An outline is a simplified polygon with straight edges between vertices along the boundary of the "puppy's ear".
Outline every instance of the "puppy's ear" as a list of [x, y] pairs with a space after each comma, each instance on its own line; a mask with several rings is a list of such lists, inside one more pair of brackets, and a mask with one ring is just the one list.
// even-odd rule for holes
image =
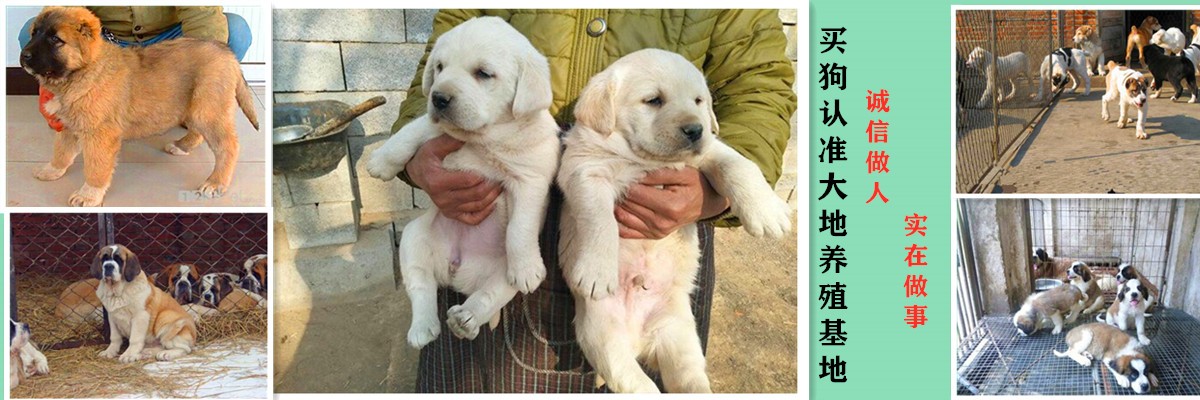
[[427, 98], [429, 97], [434, 80], [438, 62], [433, 57], [431, 53], [429, 59], [427, 59], [422, 76], [422, 94]]
[[1092, 275], [1090, 270], [1086, 265], [1082, 265], [1080, 269], [1081, 274], [1080, 275], [1084, 282], [1090, 282], [1092, 279]]
[[1118, 302], [1122, 302], [1124, 301], [1124, 297], [1127, 290], [1127, 285], [1121, 285], [1119, 289], [1116, 297]]
[[615, 74], [610, 69], [592, 77], [579, 97], [574, 108], [575, 122], [588, 127], [606, 136], [612, 133], [615, 128], [616, 119], [615, 110], [615, 102], [618, 80]]
[[122, 273], [123, 279], [127, 282], [132, 282], [142, 271], [140, 263], [136, 255], [127, 249], [122, 248], [122, 252], [125, 259], [125, 263], [122, 267]]
[[225, 275], [221, 275], [216, 282], [217, 286], [218, 286], [217, 297], [215, 300], [215, 305], [219, 306], [219, 304], [227, 295], [233, 291], [233, 283], [229, 277]]
[[547, 60], [534, 49], [530, 48], [524, 54], [519, 56], [518, 65], [519, 71], [516, 84], [516, 89], [512, 105], [512, 112], [514, 116], [521, 116], [538, 111], [548, 109], [552, 104], [553, 96], [550, 79], [550, 72]]
[[719, 123], [716, 115], [714, 109], [714, 101], [711, 96], [708, 100], [707, 108], [707, 112], [709, 117], [711, 126], [711, 130], [714, 136], [719, 136]]
[[98, 252], [97, 252], [93, 260], [89, 273], [91, 277], [99, 280], [103, 280], [102, 261], [104, 249], [102, 249]]
[[166, 273], [164, 273], [168, 271], [164, 271], [157, 273], [151, 275], [151, 279], [154, 283], [154, 284], [160, 288], [167, 289], [171, 287], [171, 283], [172, 278]]

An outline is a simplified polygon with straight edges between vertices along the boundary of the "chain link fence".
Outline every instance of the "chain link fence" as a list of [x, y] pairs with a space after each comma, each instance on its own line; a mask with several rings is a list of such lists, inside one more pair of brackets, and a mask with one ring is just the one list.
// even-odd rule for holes
[[[1060, 11], [1046, 10], [961, 10], [956, 12], [956, 75], [955, 80], [957, 120], [956, 124], [957, 188], [959, 192], [991, 192], [985, 178], [1002, 160], [1003, 156], [1049, 104], [1054, 93], [1039, 94], [1039, 68], [1044, 58], [1070, 38], [1061, 24]], [[1050, 82], [1045, 90], [1050, 92]]]
[[146, 275], [153, 274], [176, 262], [196, 264], [202, 273], [219, 272], [241, 273], [245, 259], [267, 252], [267, 215], [234, 213], [218, 214], [12, 214], [11, 219], [11, 259], [10, 306], [13, 319], [30, 323], [35, 341], [44, 349], [60, 349], [104, 343], [105, 329], [101, 305], [95, 294], [96, 281], [89, 276], [90, 264], [100, 247], [115, 244], [123, 244], [136, 254]]

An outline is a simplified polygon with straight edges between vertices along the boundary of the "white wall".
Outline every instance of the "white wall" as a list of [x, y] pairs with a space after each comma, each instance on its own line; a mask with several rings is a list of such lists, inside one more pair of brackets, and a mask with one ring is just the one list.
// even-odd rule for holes
[[[270, 47], [268, 19], [267, 11], [261, 7], [251, 6], [225, 6], [225, 13], [235, 13], [246, 19], [253, 33], [253, 40], [246, 56], [242, 61], [246, 63], [267, 63], [268, 51]], [[19, 67], [18, 59], [20, 50], [17, 38], [19, 31], [27, 20], [34, 17], [42, 8], [34, 6], [10, 6], [6, 8], [5, 25], [5, 67]], [[248, 81], [265, 81], [269, 72], [265, 67], [258, 65], [246, 65], [242, 67]]]

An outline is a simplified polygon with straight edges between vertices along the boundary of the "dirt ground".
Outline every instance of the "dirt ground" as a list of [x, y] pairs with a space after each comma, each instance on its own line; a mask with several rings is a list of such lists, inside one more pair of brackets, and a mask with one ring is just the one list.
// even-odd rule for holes
[[1123, 129], [1117, 128], [1115, 120], [1119, 114], [1116, 103], [1110, 105], [1111, 123], [1100, 120], [1101, 98], [1105, 90], [1103, 80], [1098, 77], [1093, 79], [1092, 94], [1084, 97], [1081, 89], [1075, 94], [1064, 93], [1050, 108], [999, 180], [995, 193], [1194, 193], [1200, 184], [1196, 171], [1200, 168], [1200, 104], [1187, 104], [1188, 96], [1173, 102], [1168, 98], [1175, 92], [1170, 84], [1165, 84], [1161, 98], [1150, 100], [1146, 125], [1148, 140], [1136, 140], [1133, 123]]
[[[795, 392], [797, 388], [797, 286], [797, 250], [795, 233], [780, 241], [753, 238], [740, 230], [718, 229], [716, 240], [717, 284], [714, 297], [708, 359], [710, 376], [715, 392]], [[294, 310], [275, 313], [275, 371], [276, 393], [349, 392], [408, 392], [415, 386], [417, 352], [403, 342], [409, 316], [408, 302], [401, 289], [394, 294], [372, 298], [335, 301], [315, 306], [312, 310]]]

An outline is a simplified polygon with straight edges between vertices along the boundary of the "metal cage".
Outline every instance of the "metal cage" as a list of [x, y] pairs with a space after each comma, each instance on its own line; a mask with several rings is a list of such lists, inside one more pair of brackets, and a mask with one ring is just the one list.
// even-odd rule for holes
[[240, 272], [245, 260], [254, 255], [267, 253], [267, 214], [217, 213], [206, 214], [12, 214], [11, 219], [11, 264], [10, 301], [12, 318], [31, 324], [35, 342], [45, 349], [59, 349], [102, 343], [105, 328], [101, 311], [89, 305], [86, 296], [95, 292], [72, 285], [88, 279], [90, 265], [99, 247], [120, 243], [135, 252], [146, 274], [152, 274], [175, 262], [195, 263], [204, 272]]

